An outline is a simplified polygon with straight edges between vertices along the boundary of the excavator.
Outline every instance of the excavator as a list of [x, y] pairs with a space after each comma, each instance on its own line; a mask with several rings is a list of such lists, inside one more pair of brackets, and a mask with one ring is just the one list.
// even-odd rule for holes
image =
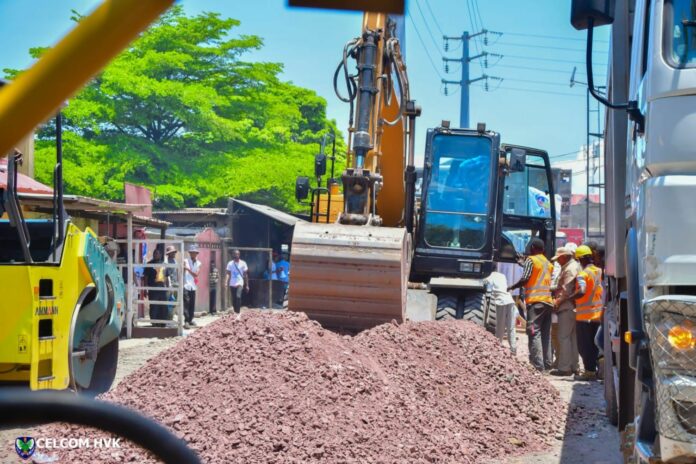
[[[311, 194], [311, 222], [295, 224], [291, 253], [292, 276], [288, 298], [288, 309], [304, 312], [324, 326], [354, 330], [405, 319], [409, 286], [425, 285], [436, 298], [435, 319], [469, 319], [488, 327], [495, 323], [495, 310], [487, 296], [485, 278], [492, 272], [493, 262], [517, 262], [532, 236], [543, 238], [550, 257], [555, 243], [556, 209], [548, 154], [542, 150], [500, 143], [500, 135], [479, 123], [476, 128], [452, 128], [447, 121], [427, 132], [420, 198], [416, 199], [415, 126], [422, 109], [411, 98], [408, 76], [398, 37], [398, 21], [384, 13], [364, 12], [361, 35], [346, 44], [333, 79], [338, 98], [350, 105], [346, 165], [339, 181], [331, 177], [322, 188], [327, 156], [323, 152], [314, 159], [318, 186], [313, 188], [308, 177], [296, 179], [296, 198], [302, 202]], [[345, 96], [337, 88], [341, 77], [345, 82]], [[349, 60], [355, 59], [357, 72], [351, 74]]]

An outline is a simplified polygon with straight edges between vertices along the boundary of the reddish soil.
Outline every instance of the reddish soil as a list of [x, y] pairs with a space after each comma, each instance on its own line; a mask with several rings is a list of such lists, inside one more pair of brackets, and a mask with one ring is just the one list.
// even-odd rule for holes
[[[102, 399], [123, 404], [158, 420], [198, 451], [204, 463], [347, 462], [435, 462], [470, 463], [543, 450], [558, 432], [565, 411], [557, 391], [536, 371], [513, 356], [489, 334], [467, 321], [386, 324], [353, 337], [336, 335], [297, 313], [248, 312], [241, 317], [227, 316], [198, 331], [145, 364]], [[80, 449], [64, 452], [58, 462], [154, 462], [143, 451], [126, 443], [121, 450]], [[97, 432], [60, 424], [43, 430], [39, 436], [58, 437], [94, 437]]]

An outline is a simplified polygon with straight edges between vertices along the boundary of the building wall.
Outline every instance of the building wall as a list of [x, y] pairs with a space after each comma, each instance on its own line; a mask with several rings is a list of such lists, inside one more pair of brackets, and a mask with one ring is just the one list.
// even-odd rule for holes
[[[202, 265], [198, 280], [198, 290], [196, 294], [196, 311], [209, 312], [210, 296], [210, 288], [209, 277], [211, 266], [211, 262], [214, 262], [220, 276], [220, 280], [217, 287], [217, 293], [216, 297], [217, 303], [216, 307], [219, 311], [221, 307], [220, 301], [221, 292], [224, 282], [224, 266], [222, 262], [222, 238], [211, 228], [205, 228], [192, 239], [185, 239], [185, 249], [188, 250], [188, 246], [194, 243], [198, 246], [199, 252], [198, 259]], [[189, 258], [187, 251], [184, 258]]]

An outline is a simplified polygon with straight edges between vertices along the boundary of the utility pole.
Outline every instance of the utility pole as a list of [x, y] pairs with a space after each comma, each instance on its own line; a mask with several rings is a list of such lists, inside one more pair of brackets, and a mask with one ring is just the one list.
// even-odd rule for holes
[[[442, 79], [442, 84], [460, 85], [461, 89], [460, 104], [460, 128], [470, 128], [470, 116], [469, 112], [470, 106], [470, 85], [478, 81], [491, 79], [496, 80], [502, 80], [501, 78], [485, 75], [471, 79], [469, 66], [472, 61], [486, 57], [490, 54], [484, 51], [474, 56], [470, 56], [469, 44], [470, 40], [480, 35], [484, 35], [489, 32], [485, 30], [470, 35], [468, 31], [464, 31], [461, 37], [453, 36], [443, 36], [445, 43], [450, 40], [462, 41], [462, 57], [457, 59], [451, 58], [444, 58], [446, 72], [448, 72], [448, 62], [459, 62], [461, 65], [461, 79], [457, 81]], [[447, 95], [446, 88], [445, 86], [445, 95]], [[446, 45], [445, 51], [448, 51]]]

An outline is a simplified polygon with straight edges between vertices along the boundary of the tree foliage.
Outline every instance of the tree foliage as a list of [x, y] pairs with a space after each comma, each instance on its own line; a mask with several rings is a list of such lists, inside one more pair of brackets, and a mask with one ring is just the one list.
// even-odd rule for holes
[[[324, 134], [336, 130], [334, 122], [326, 120], [326, 101], [313, 91], [281, 81], [282, 63], [251, 62], [244, 58], [264, 45], [262, 39], [254, 35], [234, 35], [239, 22], [210, 12], [188, 18], [180, 7], [174, 7], [96, 77], [64, 109], [64, 177], [67, 192], [117, 200], [123, 199], [123, 181], [131, 182], [153, 188], [158, 207], [225, 205], [228, 196], [256, 199], [289, 210], [299, 208], [293, 197], [295, 176], [311, 174], [312, 159]], [[55, 156], [53, 130], [50, 122], [37, 136], [36, 171], [39, 181], [50, 183]], [[37, 58], [45, 49], [34, 48], [29, 52]], [[5, 70], [11, 78], [17, 71]]]

